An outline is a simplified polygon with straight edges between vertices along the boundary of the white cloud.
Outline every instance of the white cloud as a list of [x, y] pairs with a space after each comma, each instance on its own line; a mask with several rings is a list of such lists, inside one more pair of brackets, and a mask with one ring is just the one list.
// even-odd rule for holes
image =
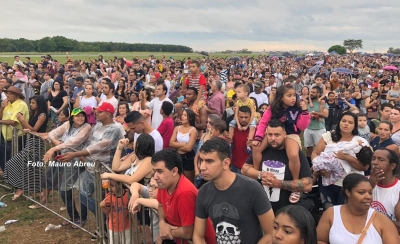
[[18, 1], [5, 1], [2, 5], [3, 12], [2, 16], [9, 24], [0, 25], [1, 37], [37, 39], [47, 36], [59, 35], [83, 41], [116, 41], [132, 43], [162, 43], [187, 45], [197, 50], [219, 50], [247, 48], [251, 50], [273, 50], [284, 49], [295, 50], [314, 49], [324, 51], [332, 45], [342, 44], [344, 39], [363, 39], [364, 51], [372, 51], [375, 45], [376, 51], [385, 52], [390, 46], [399, 47], [400, 33], [396, 30], [397, 16], [400, 8], [395, 0], [388, 0], [383, 3], [373, 0], [352, 0], [320, 1], [312, 0], [306, 1], [284, 0], [280, 1], [196, 0], [187, 1], [169, 0], [160, 1], [152, 0], [137, 0], [133, 1], [119, 0], [114, 1], [94, 0], [83, 0], [35, 1], [22, 0]]

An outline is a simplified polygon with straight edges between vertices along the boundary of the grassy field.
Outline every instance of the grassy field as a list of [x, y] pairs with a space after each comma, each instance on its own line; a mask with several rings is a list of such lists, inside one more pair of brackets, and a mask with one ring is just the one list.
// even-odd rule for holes
[[[176, 60], [182, 60], [189, 57], [194, 58], [203, 57], [203, 55], [196, 53], [169, 53], [157, 52], [153, 53], [147, 52], [105, 52], [103, 53], [69, 53], [70, 57], [74, 60], [82, 60], [89, 61], [89, 57], [93, 59], [97, 59], [98, 55], [102, 55], [106, 60], [115, 58], [115, 56], [119, 58], [126, 58], [131, 60], [134, 58], [138, 57], [142, 59], [148, 59], [149, 55], [153, 55], [157, 58], [161, 58], [163, 54], [167, 59], [172, 56]], [[32, 62], [40, 61], [42, 56], [50, 54], [53, 58], [59, 62], [64, 63], [66, 62], [66, 53], [0, 53], [0, 62], [7, 62], [11, 65], [14, 61], [14, 56], [16, 55], [20, 56], [21, 60], [25, 62], [25, 57], [30, 57]], [[210, 57], [223, 57], [221, 58], [236, 56], [256, 56], [259, 54], [233, 54], [209, 53]]]
[[[9, 220], [20, 220], [13, 224], [5, 226], [6, 230], [0, 233], [0, 243], [5, 244], [13, 244], [17, 243], [22, 244], [31, 244], [48, 243], [50, 244], [89, 243], [91, 236], [87, 233], [81, 230], [72, 229], [71, 226], [64, 226], [58, 230], [51, 230], [45, 233], [45, 227], [49, 224], [59, 225], [63, 220], [50, 212], [43, 209], [29, 209], [29, 206], [33, 204], [31, 201], [22, 196], [15, 201], [11, 201], [12, 192], [0, 186], [0, 197], [4, 197], [0, 200], [4, 202], [9, 206], [0, 209], [0, 226], [4, 225], [5, 222]], [[58, 212], [59, 206], [63, 206], [56, 192], [49, 197], [49, 207]], [[95, 226], [94, 217], [90, 216], [89, 226], [84, 226], [94, 231]], [[66, 216], [66, 210], [60, 213], [64, 216]], [[1, 178], [0, 183], [4, 183]]]

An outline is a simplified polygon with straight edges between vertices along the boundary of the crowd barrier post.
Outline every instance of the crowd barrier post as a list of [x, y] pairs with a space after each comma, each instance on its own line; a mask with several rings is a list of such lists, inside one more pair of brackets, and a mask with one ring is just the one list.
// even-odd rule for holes
[[[4, 140], [3, 136], [0, 136], [0, 142], [5, 144], [4, 150], [6, 150], [6, 145], [11, 146], [9, 161], [14, 161], [13, 157], [24, 155], [21, 164], [21, 175], [24, 191], [23, 196], [31, 201], [37, 209], [34, 211], [40, 211], [45, 210], [61, 218], [62, 221], [82, 230], [92, 236], [96, 236], [99, 243], [107, 243], [111, 237], [113, 239], [112, 243], [155, 243], [153, 237], [149, 238], [146, 235], [146, 230], [150, 229], [151, 234], [153, 231], [153, 219], [151, 210], [150, 212], [150, 226], [145, 226], [145, 209], [142, 205], [140, 213], [134, 214], [130, 213], [126, 207], [127, 203], [122, 206], [123, 202], [116, 201], [115, 209], [111, 209], [111, 217], [117, 212], [117, 223], [122, 222], [122, 227], [125, 231], [110, 235], [106, 216], [102, 213], [100, 205], [104, 198], [107, 189], [103, 189], [101, 182], [101, 173], [106, 172], [114, 173], [110, 167], [104, 163], [93, 160], [91, 157], [87, 157], [88, 163], [94, 163], [94, 189], [93, 196], [95, 203], [95, 215], [91, 223], [89, 215], [87, 224], [82, 226], [72, 221], [65, 210], [66, 208], [70, 207], [71, 199], [65, 204], [62, 198], [67, 199], [72, 196], [72, 202], [77, 199], [74, 204], [78, 206], [81, 200], [80, 194], [81, 180], [82, 168], [78, 170], [76, 179], [73, 183], [69, 182], [62, 178], [66, 171], [73, 169], [73, 167], [66, 167], [52, 158], [48, 163], [43, 163], [43, 157], [46, 152], [54, 146], [49, 139], [44, 139], [36, 133], [32, 132], [25, 133], [23, 137], [19, 136], [18, 128], [12, 127], [12, 140], [8, 141]], [[67, 195], [68, 184], [73, 184], [69, 197]], [[15, 188], [5, 183], [0, 185], [11, 190]], [[129, 185], [123, 184], [128, 191], [128, 203], [130, 199]], [[89, 207], [89, 196], [85, 195], [86, 200], [85, 205]], [[6, 158], [6, 151], [1, 151], [0, 156]], [[140, 226], [137, 215], [141, 215], [142, 223]], [[62, 152], [71, 151], [76, 151], [75, 149], [69, 148]], [[0, 197], [0, 200], [5, 197], [15, 193], [11, 193]], [[129, 220], [123, 219], [119, 216], [128, 216]], [[80, 215], [79, 221], [84, 221]], [[111, 193], [111, 201], [114, 196]], [[129, 222], [129, 228], [125, 225]], [[45, 195], [46, 200], [42, 201]], [[89, 191], [85, 190], [83, 192], [87, 193]], [[77, 192], [79, 197], [75, 196]]]

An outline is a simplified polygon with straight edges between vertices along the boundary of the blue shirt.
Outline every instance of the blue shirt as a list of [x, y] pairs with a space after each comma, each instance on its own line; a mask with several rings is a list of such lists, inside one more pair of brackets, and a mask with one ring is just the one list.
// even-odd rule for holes
[[[338, 102], [339, 107], [341, 110], [342, 111], [349, 110], [350, 106], [342, 100], [340, 99]], [[349, 103], [355, 106], [356, 104], [354, 99], [352, 99], [348, 100]]]

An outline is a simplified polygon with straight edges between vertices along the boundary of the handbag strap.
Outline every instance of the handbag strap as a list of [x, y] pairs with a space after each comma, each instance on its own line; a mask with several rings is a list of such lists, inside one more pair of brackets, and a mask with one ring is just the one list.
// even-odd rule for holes
[[369, 228], [372, 223], [377, 212], [378, 211], [374, 211], [368, 222], [362, 231], [362, 232], [358, 241], [357, 244], [361, 244], [366, 235]]

